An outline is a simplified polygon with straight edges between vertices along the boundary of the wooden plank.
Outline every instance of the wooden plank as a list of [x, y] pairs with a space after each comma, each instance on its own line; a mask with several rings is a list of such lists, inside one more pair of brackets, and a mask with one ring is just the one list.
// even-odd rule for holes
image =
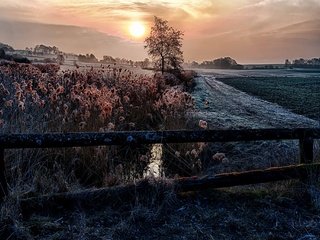
[[4, 153], [4, 149], [2, 148], [0, 148], [0, 202], [2, 202], [2, 201], [7, 194], [8, 194], [8, 190], [7, 183], [5, 175], [6, 173], [5, 168]]
[[312, 163], [313, 161], [314, 156], [313, 155], [313, 150], [314, 142], [313, 138], [308, 137], [304, 137], [304, 138], [299, 139], [300, 153], [300, 163]]
[[85, 207], [94, 207], [100, 204], [116, 205], [123, 204], [129, 201], [135, 201], [138, 195], [142, 195], [155, 193], [158, 194], [162, 191], [174, 190], [176, 193], [202, 190], [212, 188], [219, 188], [276, 181], [292, 179], [298, 179], [307, 175], [310, 170], [320, 169], [320, 163], [317, 164], [297, 165], [281, 167], [276, 167], [263, 170], [257, 170], [242, 172], [228, 173], [218, 174], [214, 176], [198, 177], [191, 177], [178, 179], [164, 180], [162, 182], [152, 181], [152, 184], [146, 180], [133, 184], [108, 188], [104, 188], [93, 190], [85, 190], [80, 192], [52, 194], [47, 196], [35, 197], [21, 200], [21, 208], [24, 214], [27, 215], [34, 211], [46, 211], [46, 209], [67, 208], [78, 206]]
[[219, 174], [214, 176], [209, 176], [202, 179], [197, 179], [196, 181], [192, 179], [185, 179], [179, 180], [175, 183], [181, 191], [193, 191], [206, 189], [211, 188], [219, 188], [236, 186], [262, 183], [285, 180], [305, 178], [311, 170], [320, 170], [320, 163], [317, 164], [305, 164], [295, 165], [280, 167], [275, 167], [262, 170], [263, 169], [242, 172], [228, 173]]
[[320, 138], [320, 129], [308, 129], [303, 128], [299, 129], [257, 129], [235, 130], [206, 130], [190, 131], [186, 130], [180, 131], [145, 131], [123, 132], [116, 132], [98, 133], [94, 132], [84, 133], [58, 133], [36, 134], [4, 134], [0, 135], [0, 145], [6, 148], [40, 148], [63, 147], [89, 146], [108, 145], [139, 144], [170, 143], [204, 142], [221, 142], [244, 141], [271, 140], [299, 139], [303, 137]]

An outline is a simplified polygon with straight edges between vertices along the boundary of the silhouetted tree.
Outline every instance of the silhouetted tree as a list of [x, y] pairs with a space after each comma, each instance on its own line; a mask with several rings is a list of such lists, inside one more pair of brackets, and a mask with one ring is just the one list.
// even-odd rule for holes
[[100, 62], [109, 63], [114, 63], [117, 61], [111, 56], [106, 56], [108, 55], [104, 56], [103, 55], [103, 60]]
[[293, 60], [291, 65], [292, 67], [301, 68], [319, 68], [320, 64], [320, 58], [305, 59], [301, 58], [299, 59], [295, 59]]
[[93, 54], [89, 54], [83, 55], [79, 54], [78, 56], [78, 60], [82, 62], [85, 62], [94, 63], [98, 62], [98, 60]]
[[63, 65], [65, 61], [65, 58], [63, 54], [59, 54], [57, 57], [57, 61], [59, 65]]
[[192, 63], [192, 65], [194, 65], [197, 67], [210, 69], [211, 68], [216, 69], [214, 68], [223, 69], [237, 69], [239, 70], [244, 69], [244, 66], [240, 64], [237, 63], [236, 60], [235, 60], [230, 57], [221, 57], [223, 58], [219, 58], [212, 60], [214, 61], [204, 61], [200, 64], [196, 65], [198, 63]]
[[181, 69], [181, 65], [183, 62], [183, 53], [181, 49], [182, 46], [183, 34], [182, 32], [173, 28], [168, 25], [168, 21], [162, 19], [155, 16], [154, 19], [154, 25], [152, 26], [150, 35], [145, 40], [146, 45], [144, 47], [148, 49], [148, 53], [160, 66], [162, 73], [167, 69]]
[[285, 67], [288, 68], [291, 64], [290, 60], [288, 59], [286, 59], [285, 62]]
[[6, 56], [4, 49], [0, 48], [0, 59], [4, 59]]
[[147, 58], [146, 57], [142, 63], [142, 67], [144, 68], [148, 68], [150, 63], [150, 60]]
[[225, 58], [220, 58], [213, 60], [213, 62], [215, 66], [215, 67], [220, 68], [227, 68], [225, 69], [233, 68], [231, 67], [237, 65], [237, 62], [233, 59], [229, 57], [223, 57]]

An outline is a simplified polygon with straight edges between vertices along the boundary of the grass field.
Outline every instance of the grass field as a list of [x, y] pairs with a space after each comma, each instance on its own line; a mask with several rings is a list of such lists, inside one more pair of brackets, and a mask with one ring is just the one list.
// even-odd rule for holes
[[304, 115], [316, 120], [320, 120], [320, 78], [318, 77], [305, 78], [297, 77], [253, 77], [229, 77], [217, 79], [220, 81], [247, 93], [251, 95], [257, 96], [265, 100], [276, 103], [298, 114]]

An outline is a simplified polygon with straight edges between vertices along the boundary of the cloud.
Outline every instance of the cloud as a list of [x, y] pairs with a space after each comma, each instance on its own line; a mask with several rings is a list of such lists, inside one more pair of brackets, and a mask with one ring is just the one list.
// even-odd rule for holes
[[[286, 50], [290, 54], [297, 56], [307, 53], [319, 54], [319, 48], [315, 42], [319, 40], [319, 29], [306, 29], [309, 24], [294, 25], [320, 19], [319, 15], [320, 9], [320, 0], [236, 0], [232, 1], [218, 0], [177, 0], [173, 1], [157, 0], [153, 1], [149, 0], [71, 0], [67, 1], [59, 0], [48, 0], [44, 1], [36, 0], [23, 1], [19, 0], [0, 0], [0, 18], [9, 20], [13, 20], [78, 26], [90, 33], [78, 35], [80, 30], [76, 29], [59, 28], [66, 36], [52, 34], [53, 27], [49, 27], [47, 33], [45, 29], [36, 31], [30, 27], [29, 31], [38, 34], [38, 41], [56, 42], [67, 49], [78, 51], [82, 48], [86, 51], [91, 51], [89, 41], [94, 42], [97, 48], [96, 52], [105, 52], [108, 48], [116, 56], [127, 54], [141, 56], [145, 54], [142, 43], [133, 43], [128, 40], [128, 48], [123, 41], [130, 38], [128, 31], [128, 24], [134, 20], [141, 20], [150, 26], [155, 15], [168, 20], [171, 25], [184, 31], [184, 40], [185, 58], [202, 60], [213, 56], [234, 55], [241, 60], [246, 61], [261, 59], [281, 60], [280, 53], [284, 55]], [[11, 33], [11, 39], [22, 46], [24, 36], [28, 36], [28, 44], [37, 40], [21, 28], [23, 34]], [[1, 28], [0, 37], [10, 33], [9, 29], [3, 32]], [[77, 36], [79, 40], [73, 45], [73, 36]], [[112, 40], [111, 36], [118, 36], [118, 40]], [[35, 28], [43, 29], [37, 25]], [[116, 47], [121, 47], [117, 52]]]
[[55, 45], [64, 52], [83, 53], [93, 53], [100, 58], [104, 55], [111, 55], [115, 57], [123, 57], [135, 60], [141, 60], [147, 56], [142, 43], [134, 43], [119, 37], [109, 35], [97, 31], [93, 29], [75, 26], [44, 24], [24, 22], [2, 21], [0, 23], [0, 38], [2, 42], [12, 44], [14, 48], [23, 49], [26, 47], [33, 47], [38, 44]]
[[320, 20], [312, 20], [289, 25], [279, 28], [275, 28], [269, 31], [262, 31], [258, 33], [254, 32], [246, 32], [240, 31], [238, 34], [234, 32], [226, 32], [222, 34], [210, 35], [205, 38], [199, 38], [189, 39], [185, 41], [184, 47], [185, 53], [190, 57], [187, 59], [198, 59], [196, 60], [212, 59], [224, 56], [231, 56], [238, 60], [241, 63], [253, 63], [257, 62], [272, 63], [282, 63], [287, 58], [292, 59], [302, 57], [307, 58], [320, 56]]
[[273, 20], [284, 21], [293, 21], [297, 22], [303, 19], [307, 20], [319, 17], [320, 7], [320, 0], [289, 0], [291, 1], [283, 0], [263, 0], [255, 3], [249, 4], [241, 8], [243, 14], [255, 14], [256, 16], [263, 15], [266, 19]]

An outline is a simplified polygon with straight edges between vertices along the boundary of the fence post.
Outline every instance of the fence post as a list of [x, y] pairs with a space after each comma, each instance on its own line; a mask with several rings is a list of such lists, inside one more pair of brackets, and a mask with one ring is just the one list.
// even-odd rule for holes
[[305, 137], [299, 139], [300, 153], [300, 163], [303, 164], [308, 163], [312, 163], [313, 161], [313, 142], [314, 142], [313, 138], [305, 136]]
[[0, 203], [1, 203], [3, 199], [8, 193], [7, 180], [6, 182], [5, 171], [6, 173], [5, 169], [4, 152], [4, 148], [0, 148]]

